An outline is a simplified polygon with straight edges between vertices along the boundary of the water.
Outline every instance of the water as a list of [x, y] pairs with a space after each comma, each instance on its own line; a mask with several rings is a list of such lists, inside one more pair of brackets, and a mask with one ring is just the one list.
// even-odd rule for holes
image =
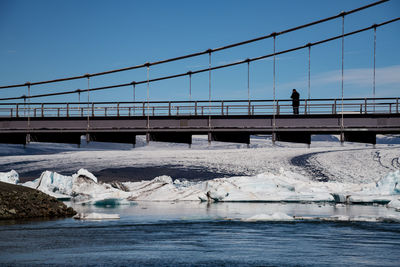
[[164, 203], [141, 202], [136, 205], [110, 208], [87, 206], [75, 206], [81, 212], [119, 213], [121, 220], [87, 221], [79, 221], [72, 219], [64, 219], [52, 221], [3, 222], [0, 226], [0, 265], [75, 265], [170, 266], [185, 266], [189, 265], [204, 266], [245, 266], [249, 265], [264, 266], [347, 266], [352, 265], [375, 266], [398, 266], [398, 252], [400, 248], [400, 224], [384, 222], [323, 222], [318, 220], [306, 221], [273, 222], [269, 221], [248, 222], [242, 221], [256, 214], [282, 212], [292, 216], [336, 216], [340, 215], [374, 217], [384, 216], [396, 212], [379, 206], [341, 206], [312, 204], [224, 203], [211, 204], [192, 202]]

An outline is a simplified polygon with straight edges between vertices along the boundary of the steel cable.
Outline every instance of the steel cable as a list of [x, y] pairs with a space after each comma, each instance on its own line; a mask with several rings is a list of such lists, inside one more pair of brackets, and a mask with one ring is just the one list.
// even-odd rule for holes
[[[288, 33], [312, 26], [338, 18], [343, 16], [343, 12], [339, 14], [329, 17], [305, 24], [292, 28], [282, 31], [259, 37], [236, 43], [235, 43], [220, 47], [203, 51], [176, 57], [163, 60], [146, 63], [133, 66], [96, 73], [81, 75], [44, 81], [34, 82], [30, 83], [32, 86], [37, 85], [60, 82], [86, 78], [89, 74], [89, 77], [101, 76], [103, 75], [126, 71], [136, 69], [147, 67], [147, 65], [152, 66], [171, 62], [207, 54], [207, 53], [220, 51], [247, 44], [266, 39], [276, 36]], [[345, 12], [346, 15], [358, 12], [365, 9], [384, 3], [390, 0], [382, 0]], [[0, 86], [0, 90], [1, 89], [13, 88], [26, 86], [26, 84], [16, 84], [12, 85]]]
[[[377, 24], [351, 32], [345, 34], [341, 34], [330, 38], [307, 44], [293, 48], [261, 56], [243, 60], [230, 63], [209, 68], [206, 68], [194, 71], [155, 78], [153, 79], [140, 81], [135, 83], [135, 85], [155, 82], [170, 79], [196, 74], [214, 70], [225, 68], [238, 65], [248, 63], [246, 62], [258, 61], [267, 58], [299, 50], [318, 45], [339, 39], [345, 37], [363, 32], [371, 29], [380, 27], [400, 20], [400, 17], [394, 19], [383, 22], [384, 23]], [[34, 98], [70, 94], [77, 93], [78, 91], [82, 92], [86, 92], [89, 90], [81, 90], [77, 90], [60, 92], [55, 93], [51, 93], [36, 95], [32, 95], [28, 98]], [[129, 82], [131, 83], [126, 83], [108, 86], [99, 87], [95, 88], [91, 88], [90, 91], [94, 91], [117, 88], [122, 87], [128, 86], [132, 86], [133, 82]], [[0, 98], [0, 101], [7, 100], [13, 100], [27, 98], [27, 96], [20, 96], [18, 97]]]

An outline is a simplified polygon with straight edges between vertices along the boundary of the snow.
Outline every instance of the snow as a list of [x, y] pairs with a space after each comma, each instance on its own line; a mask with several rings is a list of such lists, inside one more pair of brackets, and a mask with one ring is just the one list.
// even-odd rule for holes
[[[133, 149], [99, 150], [94, 149], [72, 150], [50, 155], [11, 155], [0, 157], [0, 166], [16, 166], [21, 171], [27, 170], [31, 171], [45, 169], [38, 179], [21, 184], [34, 188], [61, 199], [68, 199], [77, 204], [112, 207], [142, 201], [157, 201], [162, 202], [177, 201], [236, 202], [274, 202], [317, 203], [324, 202], [348, 205], [358, 203], [387, 205], [389, 209], [400, 210], [400, 171], [396, 169], [399, 156], [399, 146], [389, 145], [377, 145], [375, 149], [371, 146], [363, 144], [348, 144], [343, 147], [336, 142], [315, 142], [310, 149], [301, 144], [280, 143], [273, 147], [269, 141], [261, 138], [253, 139], [249, 150], [245, 145], [229, 144], [214, 142], [208, 147], [206, 139], [196, 137], [191, 149], [181, 144], [152, 143], [148, 146], [143, 146]], [[198, 182], [188, 181], [183, 177], [172, 177], [164, 175], [136, 182], [123, 182], [116, 185], [97, 181], [95, 173], [105, 168], [113, 168], [159, 166], [172, 165], [187, 168], [197, 167], [216, 173], [241, 173], [235, 176], [217, 178]], [[286, 218], [280, 213], [261, 213], [245, 220], [271, 220], [275, 218]], [[18, 174], [15, 170], [5, 173], [0, 173], [0, 180], [18, 184]], [[314, 173], [316, 169], [329, 177], [328, 182], [319, 182]], [[74, 173], [71, 175], [63, 175], [50, 169], [54, 165], [64, 173]], [[297, 165], [292, 162], [293, 158], [298, 158], [302, 163]], [[327, 220], [348, 220], [349, 218], [327, 218]], [[313, 168], [309, 171], [304, 166], [304, 162]], [[76, 171], [76, 166], [86, 167]]]
[[18, 184], [19, 182], [19, 174], [14, 170], [12, 170], [8, 172], [0, 172], [0, 182], [10, 183], [11, 184]]

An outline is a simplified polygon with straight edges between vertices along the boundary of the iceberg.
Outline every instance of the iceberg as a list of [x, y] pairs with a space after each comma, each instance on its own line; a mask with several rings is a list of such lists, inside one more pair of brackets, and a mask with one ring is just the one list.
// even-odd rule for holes
[[96, 201], [108, 199], [119, 199], [117, 200], [127, 199], [130, 194], [119, 189], [113, 187], [109, 184], [103, 183], [105, 184], [99, 183], [96, 177], [88, 171], [84, 169], [80, 169], [77, 173], [70, 176], [61, 175], [55, 172], [47, 171], [43, 172], [39, 178], [33, 181], [24, 183], [23, 185], [33, 188], [60, 199], [67, 199], [69, 198], [74, 201], [82, 204], [87, 203], [87, 204], [94, 203], [95, 205]]
[[18, 184], [19, 182], [19, 177], [18, 173], [14, 170], [12, 170], [8, 172], [0, 172], [0, 182], [3, 182], [13, 184]]

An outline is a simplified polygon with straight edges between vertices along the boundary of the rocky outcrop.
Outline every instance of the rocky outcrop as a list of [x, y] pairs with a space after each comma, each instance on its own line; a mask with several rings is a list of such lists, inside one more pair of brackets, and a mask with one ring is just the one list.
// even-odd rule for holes
[[72, 208], [68, 207], [63, 203], [59, 201], [55, 198], [48, 195], [37, 190], [21, 186], [0, 182], [0, 219], [14, 219], [37, 218], [71, 217], [77, 213]]

